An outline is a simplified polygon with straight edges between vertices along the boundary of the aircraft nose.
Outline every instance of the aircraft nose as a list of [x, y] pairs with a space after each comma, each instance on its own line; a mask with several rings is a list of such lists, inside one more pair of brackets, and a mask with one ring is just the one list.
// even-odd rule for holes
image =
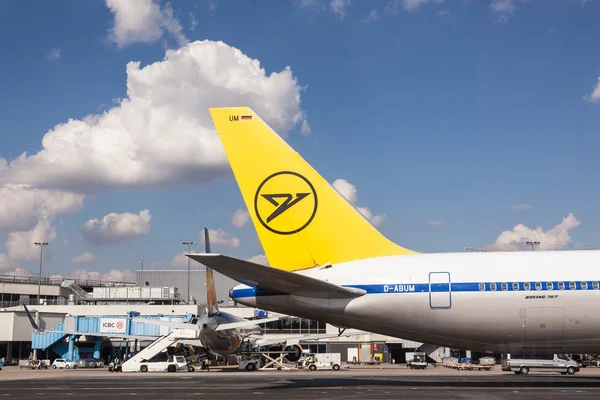
[[233, 288], [229, 290], [229, 297], [232, 299], [234, 299], [233, 292]]

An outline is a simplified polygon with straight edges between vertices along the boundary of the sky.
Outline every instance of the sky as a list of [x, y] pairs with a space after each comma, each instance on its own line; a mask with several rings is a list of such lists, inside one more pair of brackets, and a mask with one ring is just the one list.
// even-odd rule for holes
[[597, 178], [600, 116], [600, 53], [597, 48], [599, 0], [263, 0], [259, 1], [225, 0], [109, 0], [45, 2], [8, 0], [0, 2], [0, 44], [3, 54], [0, 79], [0, 273], [21, 275], [38, 274], [40, 250], [33, 242], [45, 241], [43, 274], [110, 280], [130, 280], [143, 259], [144, 269], [187, 268], [184, 241], [199, 241], [195, 249], [202, 252], [201, 229], [209, 227], [214, 251], [263, 263], [267, 262], [207, 111], [209, 107], [249, 105], [389, 238], [407, 248], [423, 253], [464, 251], [465, 246], [502, 250], [527, 250], [526, 240], [541, 241], [540, 249], [552, 250], [599, 247], [600, 243]]

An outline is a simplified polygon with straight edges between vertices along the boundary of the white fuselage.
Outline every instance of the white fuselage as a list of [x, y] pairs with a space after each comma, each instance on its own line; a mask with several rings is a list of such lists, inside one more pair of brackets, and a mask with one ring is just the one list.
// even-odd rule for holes
[[349, 327], [415, 341], [468, 350], [522, 353], [574, 353], [599, 350], [600, 343], [600, 251], [554, 251], [550, 252], [510, 252], [423, 254], [374, 258], [296, 272], [340, 285], [364, 289], [368, 294], [351, 299], [310, 298], [258, 290], [245, 285], [239, 285], [231, 291], [232, 298], [245, 305], [322, 321], [339, 326]]

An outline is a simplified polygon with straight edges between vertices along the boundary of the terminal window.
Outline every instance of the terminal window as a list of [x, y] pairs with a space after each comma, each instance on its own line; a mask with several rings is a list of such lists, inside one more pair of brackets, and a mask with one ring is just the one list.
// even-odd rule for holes
[[282, 320], [269, 322], [260, 326], [264, 326], [263, 331], [268, 334], [317, 334], [326, 333], [326, 324], [323, 322], [300, 318], [290, 317]]

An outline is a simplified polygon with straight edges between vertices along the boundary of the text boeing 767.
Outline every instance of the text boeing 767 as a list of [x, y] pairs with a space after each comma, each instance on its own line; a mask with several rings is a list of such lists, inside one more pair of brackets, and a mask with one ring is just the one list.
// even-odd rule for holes
[[253, 111], [246, 107], [210, 109], [211, 115], [269, 263], [269, 267], [219, 254], [188, 254], [191, 258], [244, 284], [234, 288], [230, 295], [235, 301], [248, 306], [323, 321], [341, 327], [348, 327], [436, 345], [479, 351], [534, 353], [567, 353], [596, 351], [600, 345], [600, 251], [505, 252], [420, 254], [395, 244], [383, 235]]

